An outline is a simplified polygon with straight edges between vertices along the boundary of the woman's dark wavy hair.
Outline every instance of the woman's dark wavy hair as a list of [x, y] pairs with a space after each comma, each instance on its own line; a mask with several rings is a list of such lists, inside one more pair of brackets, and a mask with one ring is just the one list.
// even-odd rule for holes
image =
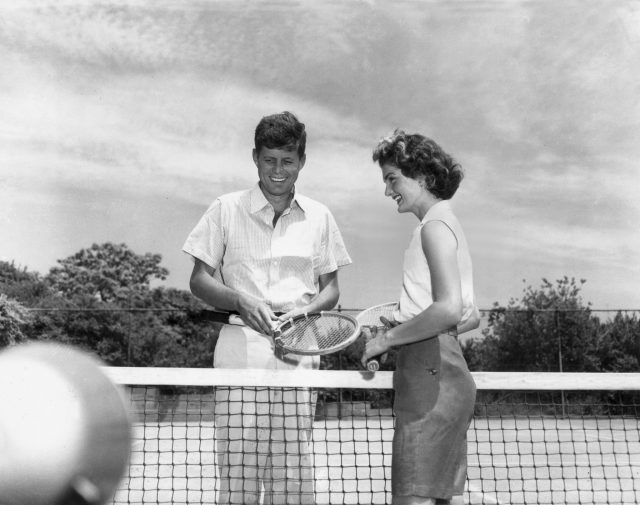
[[284, 112], [263, 117], [257, 126], [255, 132], [254, 141], [256, 152], [260, 152], [261, 148], [265, 147], [269, 149], [281, 149], [283, 148], [291, 150], [296, 149], [300, 157], [304, 156], [306, 147], [306, 136], [305, 125], [298, 120], [295, 115], [285, 110]]
[[403, 130], [396, 129], [393, 134], [380, 140], [373, 152], [373, 161], [378, 163], [381, 167], [386, 164], [390, 164], [400, 169], [403, 175], [418, 180], [424, 178], [426, 189], [438, 198], [445, 200], [452, 198], [464, 176], [461, 166], [434, 141], [420, 134], [406, 134]]

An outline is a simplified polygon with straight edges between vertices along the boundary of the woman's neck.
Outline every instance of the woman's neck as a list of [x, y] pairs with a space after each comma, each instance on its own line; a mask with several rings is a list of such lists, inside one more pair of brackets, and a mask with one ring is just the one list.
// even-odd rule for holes
[[420, 222], [422, 221], [430, 209], [436, 204], [443, 200], [434, 196], [430, 193], [426, 192], [425, 198], [421, 200], [420, 204], [414, 213]]

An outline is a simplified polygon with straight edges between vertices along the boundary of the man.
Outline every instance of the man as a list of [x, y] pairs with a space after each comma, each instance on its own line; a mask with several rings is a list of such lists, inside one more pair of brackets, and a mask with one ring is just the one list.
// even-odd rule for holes
[[[288, 111], [262, 118], [255, 131], [254, 162], [258, 169], [259, 182], [251, 189], [224, 195], [215, 200], [188, 237], [183, 250], [195, 258], [190, 284], [194, 295], [213, 307], [237, 312], [244, 325], [225, 325], [221, 330], [214, 355], [214, 367], [227, 368], [295, 369], [319, 368], [319, 357], [288, 356], [281, 358], [274, 356], [271, 332], [275, 324], [301, 313], [332, 309], [339, 299], [338, 268], [352, 263], [332, 214], [325, 206], [295, 192], [295, 183], [305, 163], [306, 134], [304, 124]], [[314, 503], [313, 470], [309, 446], [314, 403], [311, 393], [302, 390], [255, 388], [251, 390], [233, 388], [216, 392], [216, 433], [223, 438], [218, 441], [221, 487], [217, 503], [257, 503], [263, 490], [266, 503]]]

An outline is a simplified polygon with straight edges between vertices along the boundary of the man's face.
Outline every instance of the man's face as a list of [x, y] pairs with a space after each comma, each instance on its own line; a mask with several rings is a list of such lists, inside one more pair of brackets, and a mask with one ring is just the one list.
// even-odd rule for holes
[[306, 157], [299, 158], [297, 146], [291, 149], [279, 148], [270, 149], [263, 146], [258, 153], [254, 148], [253, 153], [253, 158], [258, 168], [259, 177], [263, 191], [268, 195], [276, 197], [287, 195], [291, 192], [298, 177], [299, 172], [304, 165]]

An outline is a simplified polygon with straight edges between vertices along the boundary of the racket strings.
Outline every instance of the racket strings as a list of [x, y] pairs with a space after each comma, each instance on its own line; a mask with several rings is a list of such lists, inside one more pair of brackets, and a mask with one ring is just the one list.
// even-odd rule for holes
[[357, 325], [347, 318], [334, 315], [329, 316], [325, 315], [314, 314], [290, 322], [283, 327], [279, 338], [282, 346], [286, 348], [305, 351], [325, 351], [338, 347], [353, 337], [354, 333], [357, 329]]
[[397, 308], [397, 303], [390, 303], [388, 304], [382, 305], [370, 308], [358, 314], [357, 319], [361, 326], [376, 327], [383, 328], [384, 324], [381, 320], [381, 316], [392, 322], [393, 320], [394, 312]]

